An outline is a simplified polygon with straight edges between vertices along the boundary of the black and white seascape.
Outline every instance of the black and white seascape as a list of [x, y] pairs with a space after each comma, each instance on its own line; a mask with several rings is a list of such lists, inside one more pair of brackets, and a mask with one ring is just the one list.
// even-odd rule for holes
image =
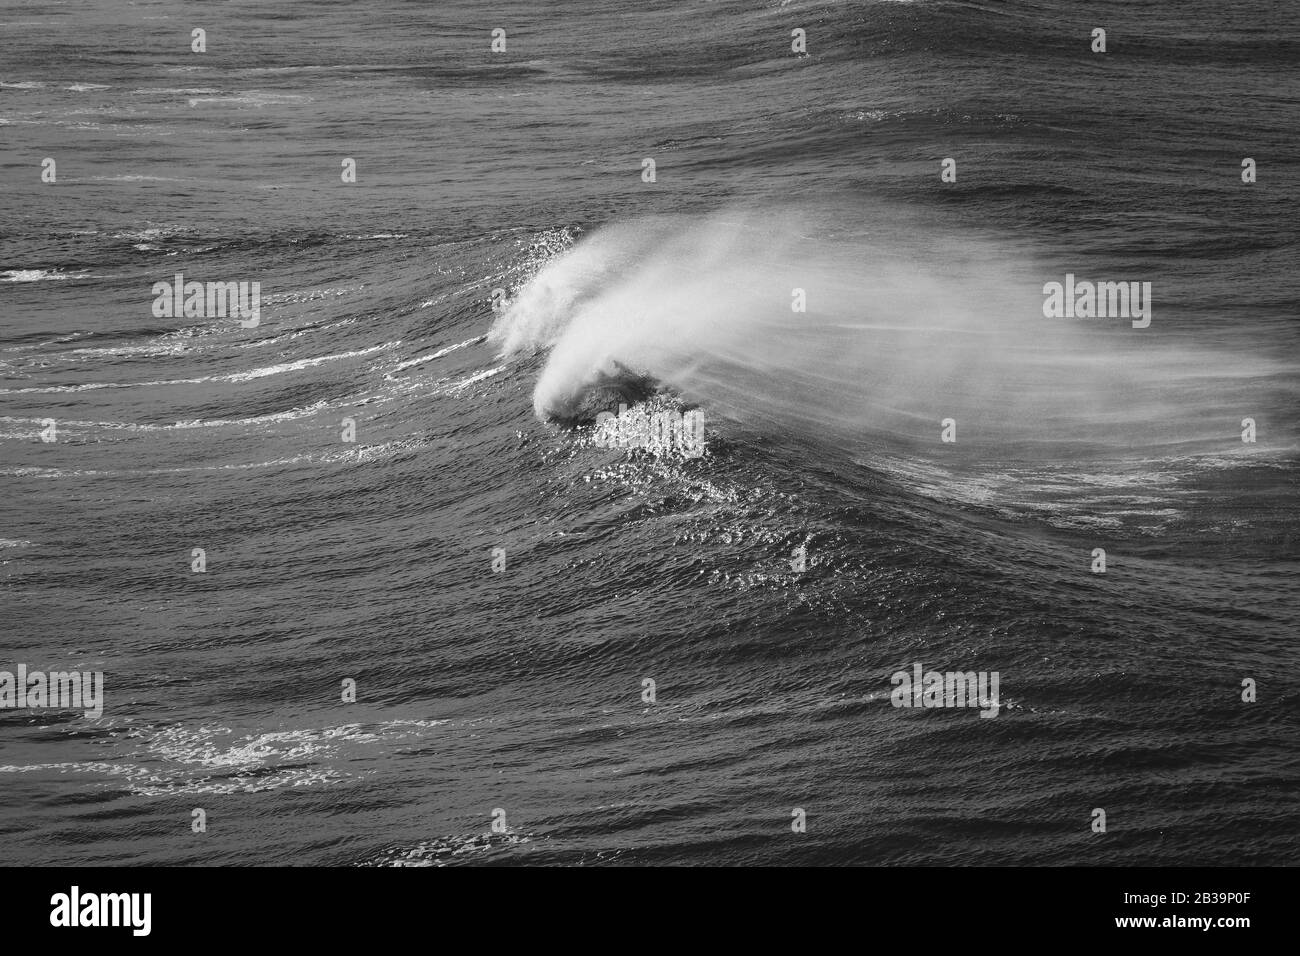
[[0, 839], [4, 865], [1160, 865], [1293, 865], [1300, 842], [1298, 488], [1300, 5], [1280, 2], [802, 2], [308, 2], [117, 0], [31, 4], [0, 0]]

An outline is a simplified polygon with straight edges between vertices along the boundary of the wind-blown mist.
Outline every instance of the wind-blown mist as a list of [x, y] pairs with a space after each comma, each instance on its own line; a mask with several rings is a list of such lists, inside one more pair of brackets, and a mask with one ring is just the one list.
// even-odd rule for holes
[[[757, 427], [780, 425], [841, 445], [939, 446], [942, 419], [955, 419], [958, 442], [944, 448], [1005, 456], [1189, 452], [1234, 435], [1244, 414], [1259, 410], [1260, 357], [1236, 358], [1220, 345], [1213, 355], [1162, 339], [1158, 326], [1176, 319], [1160, 311], [1160, 288], [1155, 288], [1153, 329], [1133, 329], [1126, 319], [1045, 319], [1042, 283], [1062, 277], [984, 241], [909, 228], [896, 210], [877, 209], [855, 221], [854, 233], [822, 216], [816, 223], [788, 211], [727, 213], [703, 219], [661, 218], [619, 224], [594, 233], [546, 265], [522, 288], [491, 332], [504, 357], [550, 348], [533, 397], [538, 416], [565, 420], [592, 416], [591, 390], [633, 373], [649, 375], [711, 411]], [[1141, 279], [1118, 270], [1110, 278]]]

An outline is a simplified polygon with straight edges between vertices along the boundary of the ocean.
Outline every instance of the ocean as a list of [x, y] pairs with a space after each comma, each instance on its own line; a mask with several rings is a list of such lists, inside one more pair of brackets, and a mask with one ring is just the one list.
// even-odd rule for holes
[[[1293, 865], [1300, 845], [1298, 497], [1300, 6], [1283, 0], [795, 2], [396, 2], [0, 2], [0, 670], [103, 674], [99, 713], [0, 696], [0, 863], [206, 865]], [[619, 404], [652, 420], [702, 423], [702, 444], [606, 440]], [[903, 678], [934, 672], [996, 676], [996, 705], [962, 706], [950, 690], [909, 698]], [[256, 321], [179, 293], [177, 283], [242, 283]]]

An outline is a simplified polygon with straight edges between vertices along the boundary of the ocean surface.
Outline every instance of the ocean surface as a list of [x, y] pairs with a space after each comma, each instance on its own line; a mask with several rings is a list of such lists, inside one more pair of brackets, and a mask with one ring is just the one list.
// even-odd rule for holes
[[[1293, 2], [709, 2], [328, 3], [0, 2], [0, 669], [102, 671], [104, 713], [0, 709], [0, 864], [375, 865], [516, 864], [1294, 865], [1300, 857], [1300, 535], [1297, 374], [1300, 363], [1300, 7]], [[706, 453], [606, 446], [584, 419], [633, 374], [654, 382], [653, 408], [703, 416]], [[891, 675], [917, 666], [1000, 674], [1000, 710], [893, 707]], [[1044, 316], [1045, 283], [1150, 282], [1150, 321]], [[155, 315], [154, 283], [260, 282], [260, 320]]]

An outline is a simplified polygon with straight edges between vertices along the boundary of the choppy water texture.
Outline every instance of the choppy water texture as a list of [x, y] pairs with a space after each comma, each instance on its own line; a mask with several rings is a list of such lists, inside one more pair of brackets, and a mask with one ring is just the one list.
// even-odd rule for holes
[[[537, 3], [225, 3], [101, 2], [0, 5], [0, 578], [5, 668], [103, 670], [108, 691], [103, 717], [11, 710], [0, 716], [0, 835], [5, 863], [246, 863], [368, 865], [483, 863], [1247, 864], [1296, 862], [1297, 844], [1297, 264], [1300, 11], [1293, 2]], [[709, 453], [699, 459], [609, 448], [553, 423], [624, 372], [661, 384], [656, 406], [703, 410]], [[1000, 673], [1002, 713], [892, 708], [889, 675], [913, 665]], [[261, 324], [153, 317], [151, 286], [179, 272], [198, 281], [261, 281]], [[1041, 288], [1065, 277], [1152, 282], [1154, 321], [1044, 319]], [[1089, 51], [1095, 26], [1109, 31], [1105, 56]], [[794, 28], [807, 30], [808, 55], [790, 52]], [[492, 28], [507, 30], [507, 52], [489, 52]], [[957, 183], [939, 181], [944, 157], [957, 159]], [[808, 833], [791, 833], [792, 809], [807, 810]], [[1241, 182], [1242, 158], [1258, 162], [1258, 183]], [[190, 572], [191, 549], [206, 549], [207, 572]], [[1108, 833], [1091, 833], [1093, 808], [1106, 809]], [[193, 28], [206, 30], [207, 53], [189, 52]], [[57, 183], [40, 182], [43, 158], [57, 160]], [[942, 419], [957, 421], [957, 443], [939, 441]], [[1258, 702], [1242, 703], [1242, 679], [1258, 681]]]

